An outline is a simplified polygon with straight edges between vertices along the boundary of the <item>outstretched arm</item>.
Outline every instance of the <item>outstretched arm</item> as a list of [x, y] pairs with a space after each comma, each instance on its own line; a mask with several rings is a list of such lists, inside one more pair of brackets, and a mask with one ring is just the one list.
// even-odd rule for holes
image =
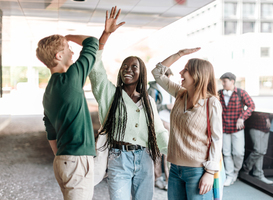
[[176, 83], [171, 81], [165, 74], [165, 71], [166, 73], [168, 67], [169, 67], [181, 57], [195, 52], [199, 50], [200, 50], [199, 46], [198, 48], [189, 49], [185, 49], [181, 50], [176, 53], [171, 55], [164, 60], [160, 63], [158, 63], [156, 67], [152, 70], [152, 73], [157, 83], [165, 90], [175, 98], [179, 91], [184, 90], [180, 85]]
[[99, 40], [99, 50], [102, 50], [108, 39], [111, 34], [112, 33], [118, 28], [124, 24], [126, 23], [124, 22], [122, 22], [118, 24], [116, 24], [116, 22], [121, 12], [121, 9], [118, 10], [117, 15], [116, 13], [117, 7], [115, 6], [116, 7], [112, 7], [111, 12], [109, 18], [108, 15], [108, 11], [106, 11], [105, 29], [104, 30]]
[[185, 55], [187, 55], [195, 52], [201, 49], [200, 47], [196, 47], [198, 48], [187, 49], [179, 50], [177, 53], [173, 54], [167, 58], [162, 62], [161, 61], [162, 65], [163, 65], [167, 67], [169, 67], [180, 58]]

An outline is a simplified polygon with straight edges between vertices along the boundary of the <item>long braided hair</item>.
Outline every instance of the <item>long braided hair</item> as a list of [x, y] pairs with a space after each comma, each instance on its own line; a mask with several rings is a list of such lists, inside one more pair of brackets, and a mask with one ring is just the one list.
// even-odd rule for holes
[[[125, 133], [126, 126], [127, 120], [127, 113], [126, 106], [123, 99], [122, 94], [122, 89], [123, 83], [121, 77], [121, 67], [118, 74], [116, 91], [114, 97], [110, 110], [108, 114], [107, 119], [99, 133], [99, 134], [106, 133], [108, 134], [108, 138], [104, 146], [105, 148], [109, 147], [112, 148], [115, 142], [123, 141]], [[147, 72], [146, 67], [143, 61], [139, 57], [131, 56], [126, 58], [123, 62], [130, 58], [136, 58], [140, 65], [140, 71], [138, 83], [136, 87], [136, 91], [140, 93], [142, 105], [145, 113], [148, 130], [148, 146], [151, 157], [154, 162], [160, 157], [160, 153], [159, 149], [157, 145], [156, 136], [154, 125], [154, 119], [152, 107], [148, 96], [147, 87]]]

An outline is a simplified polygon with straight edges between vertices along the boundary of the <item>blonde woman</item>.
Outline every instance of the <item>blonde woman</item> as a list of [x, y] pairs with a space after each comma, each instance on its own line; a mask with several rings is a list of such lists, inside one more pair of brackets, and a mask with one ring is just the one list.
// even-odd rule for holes
[[[177, 99], [171, 112], [170, 121], [170, 135], [168, 147], [168, 160], [171, 164], [168, 186], [168, 199], [173, 200], [181, 199], [196, 200], [203, 199], [212, 200], [212, 189], [214, 178], [213, 174], [219, 170], [219, 163], [221, 155], [222, 143], [222, 108], [217, 96], [217, 92], [213, 66], [208, 61], [200, 59], [190, 59], [180, 73], [182, 80], [182, 86], [171, 81], [165, 74], [166, 70], [181, 57], [198, 51], [201, 48], [185, 49], [170, 56], [156, 66], [152, 72], [157, 83]], [[211, 148], [208, 147], [206, 104], [209, 100], [209, 117], [211, 129]]]

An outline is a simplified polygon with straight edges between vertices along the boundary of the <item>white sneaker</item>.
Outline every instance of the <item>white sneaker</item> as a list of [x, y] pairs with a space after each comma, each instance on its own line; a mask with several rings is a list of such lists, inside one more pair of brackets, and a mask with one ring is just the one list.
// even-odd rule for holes
[[168, 184], [166, 183], [165, 182], [164, 189], [165, 190], [167, 191], [168, 189]]
[[160, 177], [156, 179], [155, 183], [155, 187], [159, 188], [160, 189], [164, 189], [165, 185], [163, 179], [163, 177]]
[[224, 186], [227, 186], [225, 187], [229, 186], [234, 183], [233, 178], [229, 177], [227, 178], [226, 179], [226, 180], [224, 184]]
[[258, 179], [267, 184], [273, 184], [273, 181], [272, 181], [268, 179], [263, 176], [264, 177], [258, 178]]
[[230, 184], [232, 184], [237, 180], [238, 174], [234, 174], [232, 179], [232, 183]]

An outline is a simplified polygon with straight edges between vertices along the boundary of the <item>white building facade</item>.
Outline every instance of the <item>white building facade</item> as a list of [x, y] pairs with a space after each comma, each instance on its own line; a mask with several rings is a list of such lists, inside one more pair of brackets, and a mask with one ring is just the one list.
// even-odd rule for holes
[[255, 96], [273, 95], [273, 0], [216, 0], [185, 17], [187, 32], [187, 39], [194, 44], [202, 44], [202, 56], [214, 64], [217, 79], [224, 73], [229, 71], [235, 74], [238, 80], [237, 85], [247, 91], [250, 95]]

